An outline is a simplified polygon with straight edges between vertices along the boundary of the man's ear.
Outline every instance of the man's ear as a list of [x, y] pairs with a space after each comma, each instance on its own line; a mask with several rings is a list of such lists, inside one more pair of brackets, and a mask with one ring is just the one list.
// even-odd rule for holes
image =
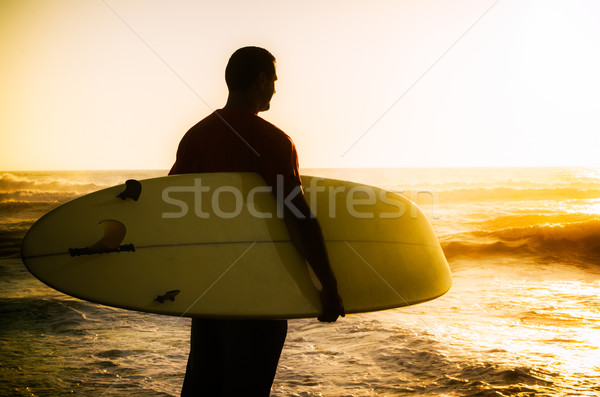
[[261, 90], [265, 88], [266, 82], [267, 81], [266, 74], [265, 72], [260, 72], [256, 80], [256, 84], [257, 88]]

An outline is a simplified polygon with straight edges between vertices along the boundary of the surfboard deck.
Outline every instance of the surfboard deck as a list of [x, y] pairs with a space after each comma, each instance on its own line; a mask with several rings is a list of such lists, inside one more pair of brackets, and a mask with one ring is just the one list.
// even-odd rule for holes
[[[290, 239], [274, 194], [270, 192], [259, 175], [252, 173], [208, 173], [179, 175], [134, 181], [88, 194], [61, 205], [38, 220], [27, 233], [22, 244], [22, 259], [29, 271], [47, 285], [69, 295], [100, 304], [139, 311], [181, 316], [221, 318], [314, 318], [321, 313], [318, 282]], [[451, 286], [450, 270], [432, 227], [420, 209], [403, 196], [374, 187], [332, 179], [302, 176], [306, 200], [319, 221], [325, 238], [329, 257], [347, 313], [360, 313], [410, 305], [434, 299], [445, 293]]]

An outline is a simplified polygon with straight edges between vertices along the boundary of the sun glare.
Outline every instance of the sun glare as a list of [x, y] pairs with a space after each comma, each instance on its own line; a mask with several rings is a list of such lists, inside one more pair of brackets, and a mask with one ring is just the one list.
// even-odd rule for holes
[[[278, 91], [270, 111], [262, 115], [287, 131], [298, 144], [303, 167], [380, 167], [581, 165], [598, 166], [598, 117], [600, 82], [600, 56], [595, 49], [600, 39], [600, 26], [595, 22], [600, 11], [596, 2], [474, 2], [451, 3], [435, 1], [426, 5], [414, 2], [365, 3], [361, 2], [319, 3], [319, 12], [306, 5], [273, 2], [266, 13], [244, 1], [236, 5], [239, 14], [231, 15], [231, 7], [217, 2], [209, 6], [188, 2], [179, 7], [133, 3], [75, 3], [3, 2], [0, 14], [0, 50], [7, 65], [0, 79], [0, 133], [2, 138], [0, 169], [170, 168], [178, 140], [192, 124], [223, 104], [227, 92], [222, 78], [224, 65], [232, 50], [251, 43], [269, 48], [278, 57]], [[202, 38], [220, 37], [218, 43]]]

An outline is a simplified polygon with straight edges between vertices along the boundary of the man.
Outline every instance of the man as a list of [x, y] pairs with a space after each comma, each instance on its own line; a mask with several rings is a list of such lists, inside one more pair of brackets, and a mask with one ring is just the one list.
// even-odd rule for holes
[[[270, 108], [270, 101], [275, 91], [275, 58], [267, 50], [256, 47], [245, 47], [236, 51], [231, 57], [226, 68], [225, 77], [229, 92], [228, 100], [223, 109], [217, 110], [190, 129], [183, 138], [178, 148], [176, 161], [169, 174], [208, 172], [255, 172], [260, 173], [275, 194], [278, 188], [283, 190], [285, 197], [291, 197], [291, 207], [284, 208], [284, 219], [294, 242], [311, 266], [324, 287], [321, 296], [323, 311], [319, 320], [333, 323], [344, 312], [336, 281], [329, 264], [321, 230], [302, 195], [297, 153], [293, 141], [284, 132], [256, 115]], [[194, 318], [192, 322], [190, 354], [181, 396], [269, 396], [287, 330], [287, 320], [227, 320]]]

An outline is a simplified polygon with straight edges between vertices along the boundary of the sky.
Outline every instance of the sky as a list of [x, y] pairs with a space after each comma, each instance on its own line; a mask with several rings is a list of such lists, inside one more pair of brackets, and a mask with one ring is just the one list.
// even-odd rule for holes
[[139, 169], [168, 169], [172, 165], [179, 140], [193, 124], [225, 104], [227, 93], [223, 72], [230, 54], [241, 46], [254, 45], [266, 48], [277, 57], [277, 90], [269, 111], [259, 114], [285, 131], [297, 144], [301, 168], [354, 167], [600, 166], [600, 23], [600, 1], [542, 0], [253, 1], [53, 0], [0, 0], [0, 170]]

